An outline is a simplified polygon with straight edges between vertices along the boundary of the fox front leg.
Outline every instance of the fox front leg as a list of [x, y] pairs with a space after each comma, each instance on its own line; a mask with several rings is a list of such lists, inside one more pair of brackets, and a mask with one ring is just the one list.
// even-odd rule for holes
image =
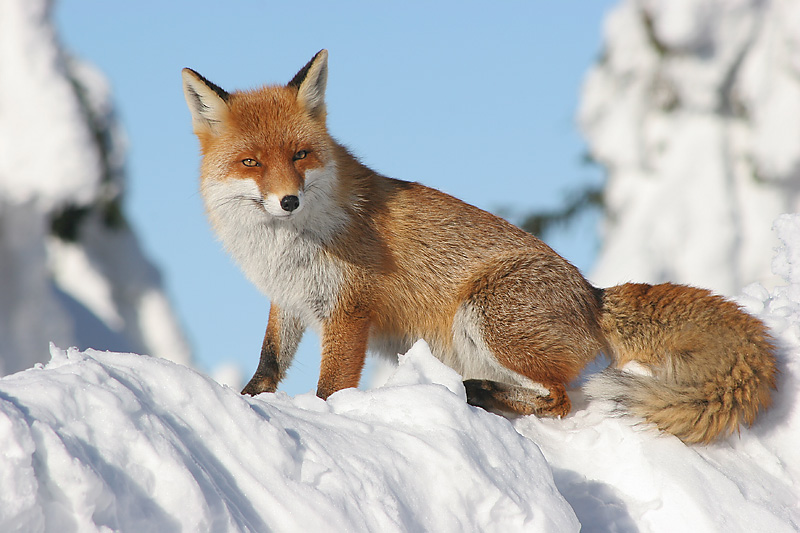
[[254, 375], [242, 391], [242, 394], [256, 395], [263, 392], [275, 392], [280, 381], [284, 378], [285, 374], [293, 359], [304, 331], [305, 327], [298, 319], [284, 312], [274, 304], [271, 304], [267, 328], [262, 345], [259, 364]]
[[317, 394], [320, 398], [327, 399], [330, 395], [339, 390], [358, 386], [365, 361], [370, 323], [367, 314], [357, 307], [351, 307], [346, 310], [339, 311], [327, 321], [323, 330], [321, 363]]

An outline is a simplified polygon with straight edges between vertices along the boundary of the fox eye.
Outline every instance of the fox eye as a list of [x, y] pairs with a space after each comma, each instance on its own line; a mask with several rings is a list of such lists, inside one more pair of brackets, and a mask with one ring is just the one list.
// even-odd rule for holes
[[306, 150], [299, 150], [299, 151], [295, 153], [293, 157], [293, 161], [301, 160], [306, 158], [309, 152]]
[[246, 158], [241, 161], [242, 164], [247, 167], [255, 167], [260, 166], [260, 164], [257, 160], [250, 158]]

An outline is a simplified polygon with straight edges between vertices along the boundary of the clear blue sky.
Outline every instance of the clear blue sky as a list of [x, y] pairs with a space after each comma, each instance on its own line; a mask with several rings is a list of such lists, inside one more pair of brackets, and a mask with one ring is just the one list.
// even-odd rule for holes
[[[197, 187], [198, 149], [181, 89], [180, 69], [187, 65], [228, 90], [288, 81], [321, 47], [329, 50], [328, 110], [331, 133], [374, 169], [389, 176], [426, 183], [490, 211], [526, 212], [557, 205], [568, 191], [602, 179], [600, 171], [581, 163], [585, 147], [574, 121], [583, 77], [601, 52], [602, 18], [616, 0], [445, 1], [367, 2], [345, 1], [272, 2], [252, 0], [111, 2], [102, 0], [57, 0], [55, 19], [63, 41], [76, 55], [97, 65], [111, 81], [120, 118], [129, 138], [127, 213], [151, 259], [162, 269], [168, 289], [191, 342], [200, 368], [209, 369], [224, 361], [237, 362], [248, 380], [255, 368], [268, 313], [268, 300], [251, 287], [214, 238], [205, 219]], [[590, 268], [597, 247], [596, 218], [589, 217], [575, 228], [547, 239], [551, 245], [584, 270]], [[309, 333], [282, 389], [293, 395], [315, 389], [318, 372], [318, 340]]]

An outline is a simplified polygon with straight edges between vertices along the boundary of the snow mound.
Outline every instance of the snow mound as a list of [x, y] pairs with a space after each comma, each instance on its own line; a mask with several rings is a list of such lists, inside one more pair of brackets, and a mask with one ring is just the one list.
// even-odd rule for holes
[[168, 361], [143, 356], [103, 352], [53, 349], [50, 364], [4, 378], [0, 383], [0, 463], [0, 531], [98, 530], [225, 531], [577, 531], [576, 515], [556, 489], [549, 469], [536, 444], [518, 434], [506, 420], [466, 405], [459, 376], [434, 359], [423, 343], [406, 354], [389, 385], [372, 391], [344, 390], [325, 402], [310, 394], [291, 398], [281, 393], [248, 398], [190, 369]]
[[585, 401], [579, 392], [572, 392], [575, 411], [563, 419], [518, 418], [511, 421], [467, 405], [460, 376], [437, 361], [422, 340], [403, 356], [384, 386], [366, 391], [346, 389], [323, 401], [310, 393], [292, 398], [282, 393], [246, 397], [183, 365], [146, 356], [51, 347], [50, 362], [0, 380], [0, 531], [220, 531], [601, 531], [665, 531], [786, 532], [800, 530], [800, 312], [800, 216], [782, 216], [774, 226], [783, 245], [772, 265], [787, 283], [771, 291], [754, 283], [739, 297], [739, 303], [768, 322], [779, 345], [781, 374], [773, 406], [750, 428], [712, 445], [691, 447], [634, 419], [609, 416], [609, 404]]

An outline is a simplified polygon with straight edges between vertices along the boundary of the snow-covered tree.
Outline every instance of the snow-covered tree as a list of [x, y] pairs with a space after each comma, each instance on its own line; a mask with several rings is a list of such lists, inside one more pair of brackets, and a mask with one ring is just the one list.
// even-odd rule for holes
[[592, 157], [607, 169], [608, 179], [605, 196], [606, 215], [602, 248], [592, 279], [602, 286], [627, 281], [674, 281], [708, 287], [726, 294], [736, 294], [742, 286], [754, 281], [770, 282], [770, 265], [777, 242], [770, 227], [778, 214], [797, 210], [800, 181], [800, 3], [793, 0], [623, 0], [606, 19], [604, 53], [586, 79], [579, 119], [588, 141]]
[[5, 0], [0, 3], [0, 375], [24, 369], [46, 357], [48, 341], [69, 345], [146, 353], [188, 363], [190, 350], [163, 290], [158, 271], [144, 255], [123, 214], [124, 142], [114, 117], [109, 86], [103, 76], [92, 67], [69, 56], [62, 49], [51, 20], [51, 3], [46, 0]]

